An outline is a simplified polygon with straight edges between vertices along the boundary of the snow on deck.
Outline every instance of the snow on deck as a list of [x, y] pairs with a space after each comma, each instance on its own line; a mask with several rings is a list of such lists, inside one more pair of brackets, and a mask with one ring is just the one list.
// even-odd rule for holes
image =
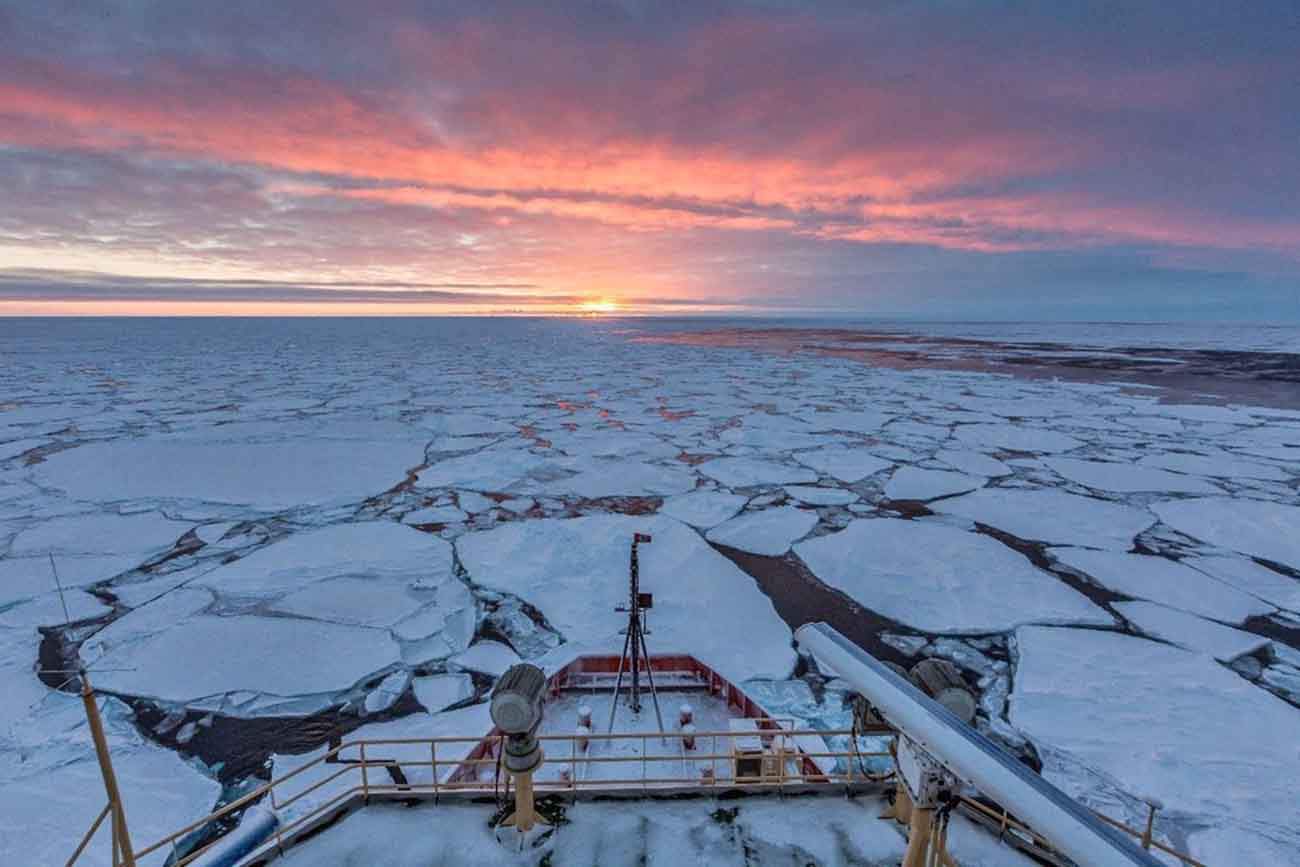
[[[479, 865], [600, 865], [604, 867], [678, 867], [689, 864], [753, 867], [796, 864], [823, 867], [899, 864], [907, 844], [896, 823], [879, 820], [886, 804], [878, 798], [825, 796], [725, 800], [582, 802], [564, 807], [566, 823], [536, 845], [517, 852], [498, 844], [489, 825], [493, 806], [446, 803], [411, 808], [373, 804], [288, 851], [279, 863], [289, 867], [337, 867], [378, 864], [388, 867], [475, 867]], [[1030, 867], [1034, 863], [959, 816], [952, 818], [948, 847], [961, 867]]]

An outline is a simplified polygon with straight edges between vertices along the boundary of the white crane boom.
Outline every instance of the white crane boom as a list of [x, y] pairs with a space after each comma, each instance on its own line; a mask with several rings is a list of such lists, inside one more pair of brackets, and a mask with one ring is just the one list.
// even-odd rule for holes
[[861, 693], [891, 726], [901, 731], [953, 773], [1018, 817], [1074, 862], [1091, 867], [1131, 866], [1160, 867], [1160, 862], [1138, 845], [973, 729], [961, 722], [957, 717], [824, 622], [802, 625], [795, 633], [800, 649], [811, 653]]

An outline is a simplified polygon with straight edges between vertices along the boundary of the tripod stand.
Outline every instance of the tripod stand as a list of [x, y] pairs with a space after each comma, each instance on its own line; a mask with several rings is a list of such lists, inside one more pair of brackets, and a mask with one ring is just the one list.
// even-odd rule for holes
[[628, 704], [634, 714], [639, 714], [641, 707], [641, 692], [640, 675], [643, 662], [660, 731], [664, 729], [645, 638], [644, 612], [653, 606], [653, 595], [639, 591], [639, 577], [638, 544], [652, 542], [652, 537], [647, 534], [636, 533], [632, 542], [630, 558], [630, 593], [629, 606], [616, 608], [616, 612], [627, 612], [629, 616], [628, 626], [625, 630], [625, 644], [620, 659], [615, 691], [611, 705], [609, 732], [612, 733], [625, 666], [630, 670], [631, 683]]

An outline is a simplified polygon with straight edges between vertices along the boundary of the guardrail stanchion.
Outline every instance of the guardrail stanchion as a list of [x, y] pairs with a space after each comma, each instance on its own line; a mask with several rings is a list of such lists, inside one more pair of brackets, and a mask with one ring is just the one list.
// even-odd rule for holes
[[365, 741], [360, 741], [359, 746], [360, 768], [361, 766], [363, 796], [367, 805], [369, 802], [368, 769], [366, 758]]
[[1154, 818], [1159, 805], [1153, 800], [1148, 800], [1147, 805], [1149, 810], [1145, 829], [1141, 837], [1141, 844], [1143, 849], [1150, 850], [1153, 836]]
[[436, 805], [438, 801], [439, 789], [439, 781], [438, 762], [436, 754], [436, 740], [430, 740], [431, 754], [431, 765], [433, 785], [434, 799]]

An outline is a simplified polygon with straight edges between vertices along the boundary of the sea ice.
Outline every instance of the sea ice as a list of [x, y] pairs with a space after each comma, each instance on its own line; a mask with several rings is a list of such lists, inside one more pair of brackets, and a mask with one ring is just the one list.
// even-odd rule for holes
[[[816, 481], [816, 474], [796, 466], [763, 459], [740, 457], [725, 457], [704, 462], [697, 467], [700, 472], [730, 488], [740, 488], [771, 484], [803, 483]], [[799, 460], [803, 463], [803, 455], [798, 455]]]
[[1213, 545], [1275, 562], [1294, 569], [1300, 569], [1300, 507], [1254, 500], [1213, 497], [1187, 500], [1173, 500], [1155, 504], [1152, 508], [1164, 523], [1180, 532]]
[[1110, 616], [1050, 574], [1037, 569], [1026, 558], [988, 537], [947, 526], [900, 519], [855, 519], [846, 529], [798, 544], [794, 550], [819, 579], [849, 595], [866, 608], [923, 631], [937, 633], [977, 633], [1003, 631], [1022, 623], [1112, 623]]
[[801, 417], [807, 422], [810, 429], [816, 431], [842, 431], [866, 434], [875, 434], [894, 417], [882, 412], [870, 410], [849, 411], [836, 410], [834, 411], [801, 413]]
[[286, 596], [273, 604], [274, 610], [307, 618], [357, 626], [390, 627], [425, 605], [427, 600], [418, 599], [402, 581], [364, 577], [336, 577], [315, 582]]
[[275, 696], [299, 696], [335, 693], [349, 689], [359, 681], [399, 661], [399, 649], [387, 631], [282, 617], [200, 615], [179, 623], [172, 628], [116, 650], [112, 656], [114, 668], [99, 674], [99, 686], [109, 691], [183, 703], [239, 690]]
[[986, 488], [969, 494], [933, 503], [932, 509], [937, 512], [955, 515], [993, 527], [1026, 540], [1126, 550], [1131, 547], [1134, 537], [1152, 525], [1156, 519], [1147, 511], [1106, 501], [1049, 489]]
[[489, 434], [512, 434], [518, 432], [514, 426], [488, 416], [470, 413], [447, 413], [426, 416], [421, 422], [422, 426], [444, 436], [458, 437]]
[[[828, 447], [818, 450], [796, 453], [792, 456], [801, 463], [831, 477], [843, 482], [854, 483], [891, 466], [891, 462], [875, 456], [863, 448], [841, 447]], [[814, 481], [816, 479], [798, 479], [790, 482]]]
[[1012, 474], [1012, 469], [1004, 463], [980, 452], [966, 450], [944, 449], [935, 453], [936, 459], [961, 472], [971, 475], [981, 475], [989, 477], [1000, 477]]
[[496, 506], [496, 501], [492, 499], [474, 491], [458, 491], [456, 497], [457, 502], [463, 510], [472, 514], [477, 514], [489, 511]]
[[1128, 596], [1152, 601], [1224, 622], [1240, 623], [1250, 616], [1272, 612], [1272, 606], [1192, 568], [1161, 556], [1066, 548], [1053, 548], [1048, 551], [1061, 563], [1085, 574], [1101, 585]]
[[[53, 626], [67, 623], [69, 616], [73, 622], [84, 619], [98, 617], [108, 613], [111, 609], [96, 597], [81, 590], [66, 590], [62, 600], [56, 593], [49, 593], [0, 609], [0, 627], [34, 629], [41, 626]], [[64, 606], [65, 602], [67, 607], [66, 616]]]
[[641, 589], [656, 596], [651, 616], [651, 652], [688, 652], [737, 680], [758, 676], [787, 677], [795, 664], [790, 632], [753, 580], [712, 548], [692, 529], [666, 516], [595, 515], [571, 519], [551, 519], [514, 523], [461, 536], [455, 544], [462, 563], [475, 583], [515, 594], [537, 607], [567, 641], [594, 644], [616, 654], [621, 648], [626, 616], [613, 610], [627, 600], [630, 544], [634, 533], [651, 533], [654, 542], [639, 547]]
[[551, 482], [544, 487], [548, 494], [568, 494], [586, 498], [598, 498], [620, 496], [659, 496], [683, 493], [692, 489], [696, 482], [695, 474], [684, 468], [662, 466], [633, 460], [612, 459], [598, 459], [594, 461], [584, 461], [580, 466], [585, 468], [576, 475]]
[[514, 446], [487, 447], [476, 453], [437, 461], [418, 474], [417, 483], [421, 488], [437, 488], [456, 487], [482, 491], [503, 492], [524, 484], [532, 473], [547, 465], [547, 460], [525, 449]]
[[1141, 466], [1131, 463], [1091, 461], [1065, 458], [1048, 458], [1045, 463], [1065, 478], [1089, 488], [1124, 493], [1144, 492], [1193, 493], [1221, 493], [1221, 489], [1207, 481], [1191, 476]]
[[402, 515], [402, 522], [409, 525], [460, 523], [468, 519], [467, 513], [452, 505], [445, 505], [422, 508]]
[[265, 595], [295, 590], [322, 579], [350, 576], [400, 579], [422, 586], [436, 586], [452, 578], [452, 550], [450, 544], [434, 536], [394, 522], [375, 521], [333, 525], [292, 534], [205, 575], [201, 582], [219, 592], [240, 595]]
[[955, 428], [953, 436], [963, 444], [976, 447], [1035, 453], [1049, 453], [1066, 452], [1082, 446], [1083, 442], [1073, 437], [1054, 431], [1008, 423], [1002, 424], [977, 424], [960, 424]]
[[449, 660], [449, 664], [456, 666], [461, 669], [499, 676], [513, 665], [521, 661], [519, 655], [507, 645], [496, 641], [484, 640], [471, 645], [468, 649]]
[[778, 556], [789, 550], [790, 544], [808, 534], [818, 522], [817, 512], [792, 506], [780, 506], [744, 513], [710, 530], [706, 536], [710, 542], [761, 555]]
[[1269, 639], [1243, 631], [1227, 627], [1206, 619], [1155, 603], [1139, 602], [1114, 602], [1115, 609], [1139, 628], [1144, 633], [1170, 642], [1186, 649], [1208, 654], [1225, 663], [1270, 644]]
[[[1162, 815], [1183, 817], [1193, 828], [1217, 828], [1248, 846], [1261, 833], [1287, 842], [1293, 851], [1300, 847], [1300, 801], [1294, 797], [1294, 781], [1300, 774], [1300, 718], [1292, 707], [1206, 656], [1114, 632], [1044, 627], [1022, 627], [1016, 632], [1019, 660], [1009, 706], [1010, 722], [1038, 743], [1063, 750], [1079, 762], [1110, 777], [1129, 792], [1163, 801]], [[1052, 780], [1074, 796], [1087, 794], [1095, 779], [1088, 775], [1067, 774]]]
[[[55, 591], [56, 583], [49, 556], [0, 557], [0, 608], [14, 601], [19, 601]], [[142, 558], [136, 554], [111, 554], [107, 555], [56, 555], [55, 560], [59, 584], [65, 589], [85, 586], [109, 579], [140, 564]]]
[[836, 488], [792, 485], [785, 488], [786, 493], [791, 497], [805, 504], [817, 506], [840, 506], [849, 504], [858, 499], [858, 495], [851, 491]]
[[162, 594], [157, 598], [130, 611], [114, 620], [87, 640], [82, 648], [83, 658], [90, 660], [149, 635], [171, 628], [178, 622], [201, 612], [213, 603], [213, 595], [205, 589], [182, 587]]
[[171, 520], [156, 512], [147, 512], [125, 515], [108, 512], [95, 512], [48, 519], [18, 533], [11, 545], [11, 554], [19, 556], [42, 556], [53, 553], [57, 562], [62, 555], [131, 555], [142, 561], [150, 554], [168, 549], [191, 528], [191, 524]]
[[1214, 451], [1208, 454], [1192, 454], [1177, 452], [1170, 452], [1144, 457], [1138, 463], [1142, 465], [1161, 468], [1181, 473], [1230, 479], [1245, 478], [1276, 481], [1285, 481], [1289, 476], [1277, 466], [1243, 459], [1228, 452]]
[[[89, 830], [106, 801], [101, 774], [83, 717], [72, 731], [58, 733], [42, 732], [47, 741], [24, 752], [58, 754], [61, 758], [53, 765], [37, 758], [18, 776], [0, 776], [0, 848], [9, 863], [62, 864], [71, 856], [81, 835]], [[222, 786], [172, 752], [142, 739], [132, 723], [130, 709], [113, 698], [101, 699], [102, 716], [134, 845], [139, 850], [212, 811]], [[106, 867], [113, 863], [108, 824], [103, 824], [76, 864], [91, 867]], [[166, 847], [155, 856], [139, 861], [142, 866], [160, 867], [171, 852]], [[80, 714], [80, 700], [65, 698], [68, 703], [76, 703], [73, 714]]]
[[88, 444], [56, 454], [34, 468], [34, 477], [43, 485], [63, 490], [76, 499], [107, 502], [126, 500], [166, 500], [240, 505], [267, 512], [353, 501], [385, 491], [403, 481], [407, 470], [421, 464], [424, 448], [419, 441], [362, 443], [339, 439], [293, 440], [270, 442], [207, 441], [179, 438], [124, 439]]
[[903, 466], [896, 470], [886, 484], [884, 490], [886, 497], [893, 500], [929, 500], [969, 491], [982, 487], [985, 483], [985, 478], [966, 475], [961, 473], [922, 469], [909, 466]]
[[431, 713], [436, 713], [451, 705], [463, 701], [473, 695], [474, 689], [471, 677], [466, 674], [444, 674], [413, 678], [412, 686], [417, 701]]
[[1249, 559], [1230, 556], [1186, 557], [1183, 563], [1274, 605], [1300, 613], [1300, 580], [1271, 570]]
[[707, 529], [723, 522], [735, 515], [746, 503], [745, 496], [710, 490], [698, 490], [663, 500], [660, 512], [683, 522], [702, 529]]

